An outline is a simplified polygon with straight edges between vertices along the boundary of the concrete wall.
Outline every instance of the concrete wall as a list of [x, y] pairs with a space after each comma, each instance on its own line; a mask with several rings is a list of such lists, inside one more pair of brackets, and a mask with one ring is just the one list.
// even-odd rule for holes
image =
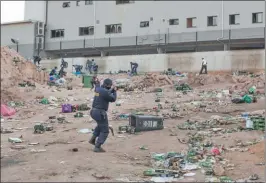
[[[208, 64], [208, 71], [215, 71], [222, 70], [229, 71], [251, 69], [263, 69], [265, 66], [265, 50], [245, 50], [243, 51], [227, 51], [205, 52], [182, 53], [176, 54], [162, 54], [144, 55], [122, 56], [114, 56], [94, 58], [96, 62], [99, 66], [99, 72], [104, 72], [106, 73], [110, 71], [127, 70], [130, 68], [130, 61], [136, 61], [139, 65], [138, 71], [142, 72], [163, 71], [169, 68], [173, 68], [178, 71], [187, 72], [198, 72], [201, 66], [201, 58], [203, 57], [207, 60]], [[64, 60], [68, 62], [69, 68], [65, 71], [73, 72], [73, 68], [72, 65], [76, 64], [85, 66], [86, 60], [89, 58], [67, 58]], [[42, 61], [43, 67], [50, 69], [56, 66], [60, 67], [61, 59], [51, 60]]]

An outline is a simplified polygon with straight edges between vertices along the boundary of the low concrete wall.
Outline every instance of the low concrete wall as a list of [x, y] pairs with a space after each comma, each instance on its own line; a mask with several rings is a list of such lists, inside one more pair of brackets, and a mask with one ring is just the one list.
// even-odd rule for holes
[[[208, 63], [208, 71], [231, 71], [238, 70], [259, 69], [263, 69], [265, 66], [265, 50], [242, 50], [240, 51], [226, 51], [204, 52], [183, 53], [167, 54], [138, 55], [124, 56], [94, 57], [95, 61], [99, 66], [99, 72], [103, 72], [106, 73], [110, 71], [114, 72], [120, 70], [129, 70], [131, 61], [139, 63], [138, 72], [150, 72], [163, 71], [172, 68], [178, 71], [185, 72], [199, 72], [201, 65], [201, 58], [205, 58]], [[65, 61], [67, 61], [69, 66], [66, 70], [68, 72], [74, 72], [74, 68], [71, 66], [76, 64], [81, 65], [85, 68], [86, 60], [92, 58], [65, 58]], [[48, 69], [50, 69], [56, 66], [59, 67], [61, 62], [61, 58], [56, 60], [43, 60], [42, 65]]]

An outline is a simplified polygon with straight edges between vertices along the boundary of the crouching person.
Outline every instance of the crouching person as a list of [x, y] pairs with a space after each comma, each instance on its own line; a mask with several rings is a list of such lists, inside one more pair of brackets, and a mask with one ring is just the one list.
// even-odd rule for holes
[[90, 112], [91, 117], [97, 122], [97, 125], [95, 129], [92, 137], [89, 141], [90, 144], [95, 145], [94, 152], [105, 152], [105, 150], [101, 147], [105, 142], [107, 138], [109, 133], [109, 129], [108, 118], [107, 113], [109, 105], [109, 102], [115, 102], [117, 97], [116, 89], [117, 88], [112, 86], [112, 80], [110, 79], [105, 79], [102, 86], [101, 87], [99, 83], [98, 82], [95, 88], [95, 94], [93, 102], [91, 111]]

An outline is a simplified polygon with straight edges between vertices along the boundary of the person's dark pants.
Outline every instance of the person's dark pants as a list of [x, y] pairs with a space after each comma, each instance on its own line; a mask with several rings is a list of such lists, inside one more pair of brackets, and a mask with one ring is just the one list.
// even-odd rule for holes
[[200, 74], [203, 74], [202, 72], [203, 72], [204, 69], [204, 74], [205, 74], [207, 74], [207, 65], [202, 65], [200, 72]]
[[132, 69], [132, 74], [137, 74], [137, 67], [135, 65]]
[[88, 66], [89, 73], [92, 74], [92, 66]]
[[106, 111], [97, 109], [92, 109], [90, 113], [91, 117], [97, 122], [97, 125], [95, 129], [94, 130], [93, 135], [97, 138], [98, 138], [95, 145], [97, 147], [101, 147], [99, 146], [103, 145], [107, 138], [109, 133], [109, 128], [108, 119]]

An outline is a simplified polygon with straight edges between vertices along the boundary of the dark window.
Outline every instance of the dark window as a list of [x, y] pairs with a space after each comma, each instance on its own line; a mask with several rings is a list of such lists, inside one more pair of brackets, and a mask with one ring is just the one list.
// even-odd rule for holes
[[116, 4], [125, 4], [134, 3], [134, 1], [132, 0], [116, 0]]
[[79, 27], [79, 36], [94, 35], [94, 27], [92, 26], [88, 27]]
[[195, 17], [193, 18], [187, 18], [187, 28], [195, 28], [196, 26], [196, 18]]
[[106, 34], [117, 33], [122, 33], [122, 24], [114, 24], [110, 25], [106, 25], [105, 27], [105, 30]]
[[169, 25], [179, 25], [179, 19], [169, 19]]
[[229, 24], [232, 25], [236, 25], [240, 24], [240, 15], [238, 14], [232, 14], [234, 15], [229, 15]]
[[64, 29], [59, 29], [55, 30], [51, 30], [51, 38], [57, 38], [64, 37]]
[[262, 23], [263, 21], [263, 13], [261, 12], [257, 13], [252, 13], [252, 23]]
[[217, 26], [217, 16], [211, 16], [207, 17], [207, 25], [210, 26]]
[[148, 27], [149, 27], [149, 21], [142, 21], [141, 23], [140, 21], [140, 26], [141, 28]]
[[93, 4], [93, 0], [85, 0], [85, 5], [92, 5]]
[[63, 2], [62, 7], [65, 8], [70, 7], [70, 2]]
[[76, 2], [76, 6], [79, 6], [80, 0], [77, 0]]

